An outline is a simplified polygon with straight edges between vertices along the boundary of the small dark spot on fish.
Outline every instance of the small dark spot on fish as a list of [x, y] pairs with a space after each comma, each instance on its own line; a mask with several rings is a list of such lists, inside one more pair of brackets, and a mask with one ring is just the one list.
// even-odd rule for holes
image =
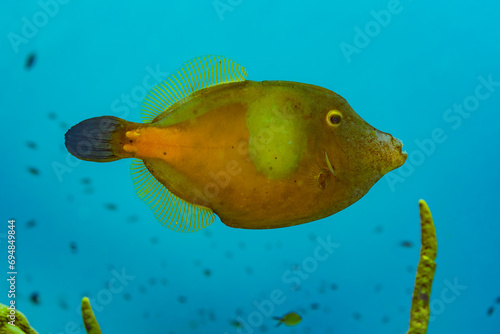
[[429, 297], [428, 294], [424, 293], [420, 293], [419, 296], [419, 298], [425, 302], [428, 302], [429, 301]]
[[193, 110], [193, 114], [196, 115], [198, 114], [198, 112], [195, 108], [195, 110]]
[[34, 304], [36, 305], [40, 304], [40, 297], [38, 293], [36, 292], [32, 292], [34, 293], [31, 293], [30, 297], [30, 301]]
[[182, 304], [185, 304], [187, 301], [187, 297], [185, 296], [179, 296], [178, 298], [178, 302]]
[[70, 248], [70, 250], [72, 254], [76, 254], [77, 252], [77, 246], [76, 242], [70, 242], [69, 246]]
[[401, 244], [401, 247], [411, 248], [413, 245], [414, 244], [410, 241], [406, 241], [408, 240], [404, 241], [401, 241], [400, 246]]
[[167, 153], [165, 152], [163, 152], [163, 154], [165, 157]]
[[37, 222], [33, 219], [29, 220], [26, 224], [26, 226], [27, 228], [31, 228], [35, 227], [36, 223]]
[[30, 69], [31, 69], [34, 64], [36, 60], [36, 54], [33, 52], [27, 56], [25, 63], [25, 69], [29, 70]]
[[33, 175], [36, 176], [38, 176], [40, 173], [38, 169], [34, 167], [28, 167], [28, 172]]
[[129, 143], [133, 143], [133, 140], [129, 140]]
[[233, 149], [234, 149], [234, 146], [230, 147]]
[[111, 203], [106, 203], [105, 206], [105, 208], [111, 211], [113, 211], [117, 210], [117, 206], [115, 204]]
[[274, 158], [277, 159], [277, 157]]
[[210, 277], [211, 275], [212, 274], [210, 269], [205, 269], [203, 272], [203, 273], [206, 277]]
[[270, 170], [274, 169], [270, 166], [269, 169]]
[[35, 142], [31, 141], [27, 141], [26, 144], [27, 147], [31, 149], [36, 150], [37, 148], [37, 144]]

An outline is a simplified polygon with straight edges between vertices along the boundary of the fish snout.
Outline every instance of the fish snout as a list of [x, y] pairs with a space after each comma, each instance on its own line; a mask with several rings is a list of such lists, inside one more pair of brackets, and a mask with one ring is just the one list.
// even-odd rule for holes
[[407, 158], [408, 154], [402, 149], [403, 145], [402, 141], [394, 137], [388, 133], [386, 133], [376, 130], [377, 134], [377, 139], [380, 152], [380, 170], [383, 176], [384, 175], [389, 172], [402, 166], [405, 162]]

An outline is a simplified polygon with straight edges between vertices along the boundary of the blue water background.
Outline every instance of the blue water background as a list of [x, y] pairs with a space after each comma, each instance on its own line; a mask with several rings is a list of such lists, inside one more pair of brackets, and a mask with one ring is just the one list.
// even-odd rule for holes
[[[426, 199], [434, 215], [439, 246], [431, 304], [432, 316], [428, 333], [500, 333], [500, 257], [499, 181], [500, 85], [499, 3], [491, 1], [325, 1], [152, 1], [132, 4], [113, 1], [88, 1], [46, 2], [9, 0], [0, 5], [0, 95], [2, 163], [0, 167], [1, 262], [7, 276], [7, 219], [16, 218], [16, 304], [40, 333], [84, 333], [77, 310], [82, 296], [90, 296], [103, 333], [371, 333], [406, 333], [408, 326], [411, 297], [419, 255], [420, 232], [417, 200]], [[138, 101], [150, 71], [172, 74], [184, 61], [203, 54], [221, 54], [248, 68], [250, 80], [288, 80], [320, 85], [341, 94], [368, 123], [403, 140], [409, 158], [405, 166], [381, 179], [364, 198], [345, 210], [327, 219], [294, 227], [262, 231], [231, 229], [218, 220], [207, 229], [193, 234], [180, 234], [161, 227], [132, 189], [128, 160], [101, 165], [72, 159], [64, 147], [64, 134], [69, 127], [90, 116], [113, 115], [140, 122]], [[304, 318], [298, 326], [275, 328], [273, 317], [292, 311], [298, 312]], [[338, 246], [319, 262], [316, 248], [329, 239]], [[464, 102], [471, 111], [461, 115], [447, 110]], [[9, 303], [8, 286], [3, 279], [0, 302]], [[31, 68], [26, 69], [26, 60], [32, 52], [37, 56]], [[348, 56], [343, 50], [347, 44], [358, 49]], [[390, 18], [376, 23], [388, 9], [393, 11]], [[123, 94], [133, 96], [130, 105], [121, 101]], [[356, 35], [368, 28], [368, 40]], [[39, 24], [30, 33], [26, 22]], [[270, 302], [271, 295], [281, 294], [278, 302]], [[488, 89], [483, 80], [497, 82]], [[233, 322], [240, 321], [244, 327], [238, 330]]]

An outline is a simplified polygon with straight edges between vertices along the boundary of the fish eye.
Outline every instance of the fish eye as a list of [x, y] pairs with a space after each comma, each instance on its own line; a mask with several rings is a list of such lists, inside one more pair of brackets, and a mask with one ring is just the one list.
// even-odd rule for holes
[[337, 126], [341, 123], [342, 117], [342, 113], [337, 110], [330, 110], [328, 113], [326, 118], [328, 125], [333, 126], [331, 127]]

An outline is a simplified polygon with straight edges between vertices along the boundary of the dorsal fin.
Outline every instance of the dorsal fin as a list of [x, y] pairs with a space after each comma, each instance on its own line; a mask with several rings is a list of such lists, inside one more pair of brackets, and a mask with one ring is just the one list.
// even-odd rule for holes
[[131, 170], [133, 184], [138, 197], [142, 199], [151, 209], [159, 222], [163, 225], [175, 231], [186, 232], [193, 232], [206, 227], [215, 221], [215, 215], [211, 209], [195, 205], [187, 202], [172, 193], [152, 175], [144, 164], [142, 160], [137, 159], [133, 159]]
[[211, 55], [197, 57], [184, 63], [177, 71], [152, 88], [145, 97], [141, 107], [143, 123], [148, 123], [152, 121], [160, 114], [168, 109], [171, 105], [197, 91], [217, 85], [243, 81], [246, 79], [247, 73], [246, 69], [229, 59], [222, 56], [215, 56]]

